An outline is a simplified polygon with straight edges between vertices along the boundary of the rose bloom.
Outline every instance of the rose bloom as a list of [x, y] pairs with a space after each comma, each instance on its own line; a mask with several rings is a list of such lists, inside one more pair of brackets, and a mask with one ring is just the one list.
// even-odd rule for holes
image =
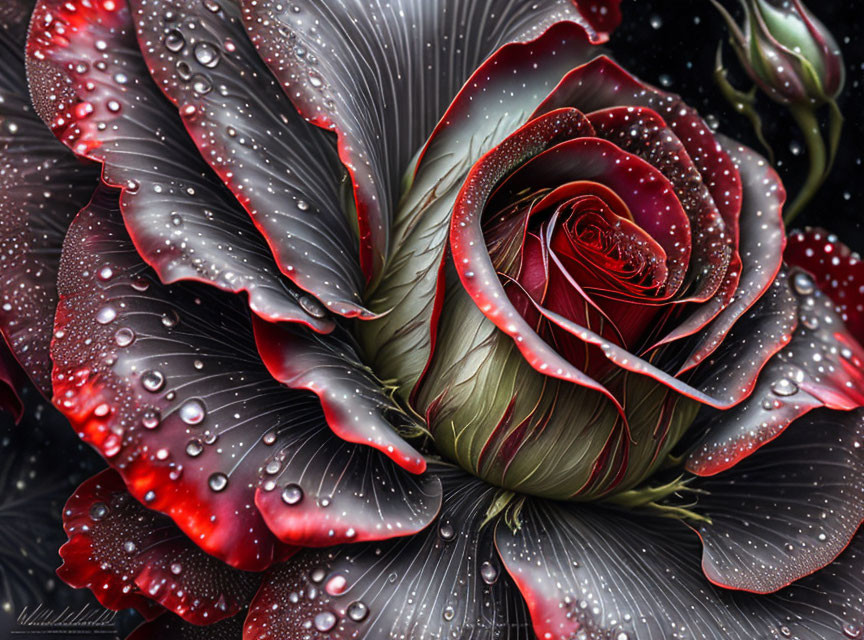
[[800, 235], [795, 264], [784, 264], [783, 186], [764, 158], [711, 130], [682, 100], [632, 77], [600, 47], [621, 19], [615, 0], [391, 0], [38, 0], [13, 0], [2, 8], [1, 328], [17, 360], [109, 467], [80, 486], [64, 509], [63, 581], [89, 589], [109, 609], [135, 608], [148, 619], [130, 638], [307, 639], [311, 638], [717, 640], [858, 638], [864, 628], [864, 547], [855, 534], [864, 514], [862, 349], [843, 321], [858, 322], [861, 310], [819, 291], [831, 279], [826, 261], [806, 260], [809, 250], [844, 253], [834, 239]]

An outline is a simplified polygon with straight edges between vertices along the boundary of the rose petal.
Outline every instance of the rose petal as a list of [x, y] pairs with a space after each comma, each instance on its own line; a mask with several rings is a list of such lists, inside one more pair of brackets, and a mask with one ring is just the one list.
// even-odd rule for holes
[[[368, 315], [360, 302], [363, 283], [357, 252], [357, 238], [342, 208], [339, 188], [344, 169], [326, 133], [304, 121], [291, 104], [247, 38], [241, 20], [239, 7], [231, 2], [206, 6], [199, 0], [184, 0], [180, 3], [163, 0], [148, 0], [133, 14], [143, 55], [156, 83], [179, 110], [183, 123], [201, 154], [251, 216], [273, 252], [281, 270], [298, 286], [322, 301], [330, 311], [350, 317]], [[203, 82], [219, 90], [200, 91]]]
[[3, 7], [8, 14], [0, 13], [0, 50], [3, 60], [0, 72], [0, 217], [0, 328], [12, 350], [26, 372], [48, 398], [51, 394], [51, 364], [48, 355], [56, 300], [56, 274], [63, 237], [68, 223], [89, 199], [98, 182], [98, 168], [83, 165], [58, 142], [33, 111], [26, 76], [23, 55], [30, 7], [16, 0]]
[[[463, 86], [431, 135], [422, 152], [410, 185], [402, 198], [394, 219], [392, 234], [392, 251], [381, 277], [370, 293], [369, 307], [383, 315], [378, 320], [361, 327], [361, 340], [370, 363], [382, 378], [401, 380], [399, 394], [407, 398], [427, 367], [435, 343], [436, 321], [444, 285], [441, 277], [453, 204], [469, 170], [484, 154], [501, 142], [506, 135], [526, 124], [539, 101], [573, 65], [583, 62], [593, 51], [587, 32], [575, 23], [564, 22], [553, 26], [535, 40], [505, 45], [486, 60]], [[583, 118], [578, 131], [585, 136], [591, 132], [589, 123]]]
[[688, 470], [699, 475], [712, 475], [731, 467], [780, 434], [792, 422], [812, 409], [824, 406], [840, 410], [852, 410], [864, 404], [864, 350], [846, 331], [830, 300], [815, 288], [814, 281], [801, 271], [796, 271], [790, 276], [798, 297], [799, 325], [789, 344], [769, 361], [761, 373], [752, 394], [734, 409], [707, 416], [706, 432], [697, 443], [686, 464]]
[[706, 640], [748, 640], [767, 638], [805, 638], [809, 640], [832, 640], [859, 635], [864, 614], [861, 594], [864, 590], [864, 537], [858, 536], [844, 555], [823, 570], [770, 597], [726, 590], [710, 585], [700, 569], [699, 539], [680, 521], [639, 513], [531, 500], [521, 511], [521, 529], [514, 533], [500, 523], [496, 529], [496, 545], [504, 563], [526, 599], [537, 638], [564, 640], [581, 636], [623, 639], [698, 638]]
[[[339, 154], [352, 176], [361, 238], [361, 261], [367, 276], [377, 275], [388, 252], [388, 235], [405, 172], [462, 85], [487, 57], [508, 43], [532, 40], [557, 21], [568, 20], [588, 24], [570, 0], [545, 0], [531, 4], [508, 2], [492, 12], [484, 5], [452, 0], [399, 0], [382, 6], [354, 0], [326, 6], [311, 2], [296, 2], [293, 10], [276, 0], [246, 0], [242, 2], [247, 32], [301, 114], [318, 126], [334, 130], [339, 138]], [[470, 45], [451, 34], [472, 33]]]
[[321, 304], [304, 299], [271, 263], [270, 252], [247, 215], [217, 177], [204, 164], [176, 114], [152, 82], [140, 54], [126, 1], [92, 2], [81, 0], [38, 0], [27, 45], [28, 76], [36, 110], [58, 138], [80, 156], [102, 162], [102, 179], [111, 186], [122, 187], [121, 208], [136, 246], [165, 282], [190, 280], [206, 282], [227, 291], [248, 293], [250, 307], [266, 319], [300, 321], [324, 332], [332, 327]]
[[394, 422], [402, 422], [407, 428], [409, 421], [386, 393], [384, 386], [361, 362], [349, 334], [320, 336], [284, 324], [280, 325], [255, 320], [254, 329], [258, 349], [264, 363], [274, 378], [292, 388], [312, 391], [320, 399], [329, 426], [337, 436], [347, 441], [376, 448], [411, 473], [423, 473], [427, 465], [421, 454], [402, 437], [394, 426]]
[[[411, 538], [383, 543], [353, 545], [317, 551], [307, 551], [269, 573], [254, 600], [244, 630], [245, 640], [262, 640], [277, 637], [283, 640], [303, 639], [311, 633], [327, 637], [366, 640], [385, 638], [459, 638], [485, 640], [502, 637], [526, 640], [531, 635], [524, 607], [495, 555], [491, 527], [482, 526], [497, 490], [460, 471], [442, 467], [434, 467], [445, 486], [445, 508], [435, 524]], [[294, 597], [302, 593], [315, 597]]]
[[820, 289], [837, 305], [839, 313], [849, 331], [859, 343], [864, 341], [864, 303], [861, 296], [864, 285], [864, 265], [859, 257], [833, 235], [822, 229], [808, 229], [803, 232], [797, 231], [790, 234], [784, 257], [790, 264], [806, 270], [813, 275]]
[[[169, 515], [186, 535], [206, 551], [241, 569], [263, 570], [285, 551], [254, 503], [256, 488], [265, 478], [267, 463], [285, 447], [309, 437], [319, 438], [321, 449], [340, 453], [347, 474], [355, 458], [366, 465], [361, 471], [380, 469], [392, 474], [403, 473], [381, 454], [369, 447], [342, 442], [328, 427], [319, 402], [312, 394], [288, 389], [273, 379], [258, 356], [247, 308], [240, 299], [192, 282], [165, 286], [142, 262], [127, 236], [116, 207], [116, 196], [104, 191], [75, 220], [66, 239], [60, 275], [60, 301], [53, 345], [55, 401], [82, 437], [99, 450], [127, 482], [130, 492], [149, 507]], [[388, 514], [405, 523], [408, 515], [437, 511], [437, 503], [417, 507], [402, 500]], [[310, 487], [326, 479], [330, 467], [320, 464], [304, 472]], [[377, 507], [358, 500], [352, 506], [359, 519], [367, 508], [378, 514]], [[354, 454], [359, 448], [381, 459], [371, 461]]]
[[248, 604], [260, 581], [259, 575], [239, 571], [206, 554], [180, 532], [171, 520], [164, 515], [148, 510], [128, 494], [121, 476], [112, 470], [106, 470], [84, 482], [64, 506], [64, 528], [70, 540], [59, 550], [64, 562], [57, 574], [71, 586], [90, 589], [105, 607], [118, 610], [134, 606], [149, 620], [163, 612], [163, 606], [193, 624], [209, 624], [234, 615]]
[[781, 436], [725, 473], [692, 483], [694, 487], [708, 493], [699, 497], [698, 510], [711, 518], [711, 523], [699, 526], [699, 533], [704, 545], [702, 565], [709, 580], [721, 586], [759, 593], [773, 592], [827, 566], [846, 548], [864, 518], [864, 452], [860, 449], [864, 433], [864, 415], [863, 411], [841, 412], [823, 410], [811, 413], [792, 424]]

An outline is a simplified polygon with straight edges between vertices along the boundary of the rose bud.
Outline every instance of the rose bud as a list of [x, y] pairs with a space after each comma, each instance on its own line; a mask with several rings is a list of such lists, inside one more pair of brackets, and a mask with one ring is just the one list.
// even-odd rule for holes
[[844, 85], [844, 71], [842, 55], [835, 40], [827, 28], [798, 0], [748, 0], [742, 2], [745, 12], [744, 27], [739, 27], [725, 9], [715, 2], [729, 26], [735, 51], [748, 74], [769, 96], [781, 103], [801, 103], [807, 101], [819, 104], [832, 100], [838, 95]]

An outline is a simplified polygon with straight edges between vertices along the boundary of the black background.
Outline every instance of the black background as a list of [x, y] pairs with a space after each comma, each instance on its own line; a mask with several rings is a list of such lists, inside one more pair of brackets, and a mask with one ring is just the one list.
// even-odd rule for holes
[[[752, 84], [741, 71], [736, 57], [728, 44], [728, 31], [719, 14], [708, 0], [623, 0], [621, 8], [624, 18], [621, 26], [613, 35], [608, 46], [612, 54], [621, 65], [646, 81], [680, 95], [712, 124], [719, 123], [718, 130], [764, 153], [753, 133], [748, 120], [731, 109], [713, 82], [717, 43], [724, 42], [724, 62], [730, 70], [730, 79], [738, 89], [747, 90]], [[790, 227], [821, 226], [835, 233], [854, 250], [864, 253], [864, 129], [860, 117], [864, 103], [864, 4], [857, 0], [805, 0], [805, 4], [833, 33], [843, 52], [846, 70], [846, 85], [838, 100], [846, 120], [836, 164], [823, 187]], [[802, 137], [786, 109], [762, 94], [757, 102], [767, 137], [776, 155], [776, 166], [785, 184], [791, 202], [806, 176], [807, 158]], [[721, 0], [739, 18], [743, 13], [735, 0]]]

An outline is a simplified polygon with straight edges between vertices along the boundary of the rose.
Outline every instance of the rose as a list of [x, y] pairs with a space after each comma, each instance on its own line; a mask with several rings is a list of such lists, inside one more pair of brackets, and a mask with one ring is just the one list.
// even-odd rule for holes
[[[33, 13], [25, 56], [35, 110], [74, 154], [101, 164], [101, 183], [49, 140], [30, 110], [18, 67], [4, 84], [3, 256], [10, 256], [1, 326], [19, 361], [111, 468], [84, 483], [66, 505], [63, 580], [90, 589], [109, 608], [135, 607], [147, 616], [173, 611], [135, 631], [134, 638], [195, 636], [201, 623], [225, 637], [532, 637], [745, 637], [854, 635], [863, 616], [859, 525], [861, 521], [861, 349], [807, 274], [783, 268], [782, 186], [769, 166], [751, 151], [717, 139], [686, 104], [630, 77], [594, 47], [618, 20], [616, 3], [300, 2], [185, 0], [41, 0]], [[20, 46], [23, 29], [14, 20], [5, 33]], [[48, 204], [36, 196], [49, 175]]]

